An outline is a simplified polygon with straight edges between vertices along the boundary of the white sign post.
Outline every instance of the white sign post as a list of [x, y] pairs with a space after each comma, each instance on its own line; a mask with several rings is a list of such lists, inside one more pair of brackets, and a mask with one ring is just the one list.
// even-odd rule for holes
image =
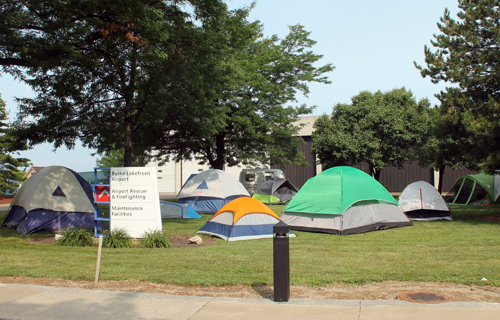
[[152, 167], [122, 167], [122, 168], [110, 168], [110, 224], [111, 230], [118, 228], [124, 228], [132, 238], [141, 238], [146, 231], [153, 230], [162, 230], [158, 185], [156, 168]]

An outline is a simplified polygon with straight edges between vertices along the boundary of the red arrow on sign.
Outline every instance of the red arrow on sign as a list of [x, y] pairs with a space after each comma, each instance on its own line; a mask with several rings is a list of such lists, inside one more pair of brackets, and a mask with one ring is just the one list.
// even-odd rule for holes
[[96, 186], [96, 202], [109, 202], [110, 200], [109, 186]]

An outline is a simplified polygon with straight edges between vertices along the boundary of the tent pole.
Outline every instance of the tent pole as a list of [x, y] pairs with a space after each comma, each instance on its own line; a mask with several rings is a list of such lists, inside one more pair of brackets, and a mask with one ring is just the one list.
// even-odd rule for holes
[[420, 217], [422, 220], [423, 210], [423, 199], [422, 194], [422, 190], [420, 187], [420, 192], [421, 206], [420, 213]]

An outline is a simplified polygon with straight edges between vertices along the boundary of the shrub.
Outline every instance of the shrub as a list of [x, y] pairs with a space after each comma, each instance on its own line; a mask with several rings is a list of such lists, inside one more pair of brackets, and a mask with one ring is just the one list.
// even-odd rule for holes
[[94, 244], [93, 237], [94, 233], [88, 230], [84, 229], [68, 229], [61, 233], [62, 237], [57, 240], [56, 243], [58, 245], [65, 246], [82, 247], [93, 246]]
[[126, 230], [121, 228], [116, 228], [111, 231], [107, 230], [104, 233], [103, 241], [102, 246], [106, 248], [130, 248], [132, 245], [132, 240]]
[[169, 241], [165, 234], [162, 230], [151, 230], [153, 231], [149, 231], [145, 232], [143, 237], [141, 241], [141, 245], [146, 248], [168, 248], [170, 245]]

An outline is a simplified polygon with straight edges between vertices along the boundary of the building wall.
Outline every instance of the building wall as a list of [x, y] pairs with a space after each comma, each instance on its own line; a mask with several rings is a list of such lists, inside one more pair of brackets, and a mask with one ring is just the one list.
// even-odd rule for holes
[[309, 135], [304, 137], [304, 143], [298, 148], [305, 156], [305, 160], [310, 166], [289, 165], [283, 166], [272, 165], [271, 168], [274, 169], [281, 169], [285, 175], [286, 178], [294, 184], [297, 188], [301, 188], [308, 179], [312, 177], [321, 172], [321, 169], [317, 168], [316, 163], [316, 156], [310, 152], [312, 152], [312, 139]]
[[[192, 161], [170, 162], [160, 165], [156, 162], [151, 162], [146, 166], [152, 166], [157, 168], [158, 182], [158, 188], [160, 193], [173, 195], [178, 193], [191, 174], [197, 174], [211, 168], [206, 164], [202, 165], [197, 162], [199, 161], [191, 160]], [[234, 167], [228, 167], [224, 170], [229, 173], [234, 177], [239, 180], [239, 174], [243, 168], [239, 166]]]
[[[317, 164], [318, 162], [315, 154], [312, 153], [312, 134], [314, 121], [320, 116], [308, 116], [301, 117], [298, 123], [304, 125], [299, 132], [299, 136], [303, 136], [304, 142], [299, 148], [301, 152], [305, 155], [305, 160], [310, 166], [287, 165], [283, 166], [272, 165], [271, 169], [281, 169], [284, 173], [286, 178], [292, 182], [297, 188], [301, 188], [309, 178], [313, 177], [322, 171], [322, 166]], [[435, 173], [432, 169], [419, 167], [417, 162], [405, 164], [404, 171], [391, 166], [387, 167], [381, 172], [380, 183], [389, 191], [393, 193], [399, 193], [409, 184], [413, 182], [422, 180], [430, 183], [437, 187], [438, 183]], [[177, 163], [168, 163], [162, 166], [152, 163], [147, 166], [158, 166], [159, 189], [161, 193], [178, 193], [185, 182], [191, 174], [196, 174], [210, 168], [207, 164], [201, 165], [196, 161], [184, 161]], [[469, 174], [474, 174], [479, 172], [465, 169], [455, 171], [447, 168], [444, 175], [443, 192], [447, 192], [451, 188], [455, 181], [460, 175]], [[225, 168], [226, 171], [239, 180], [239, 173], [246, 167], [240, 166]], [[369, 173], [369, 168], [367, 163], [354, 166], [368, 173]]]
[[[425, 181], [433, 185], [434, 185], [434, 170], [427, 168], [421, 168], [417, 162], [413, 162], [404, 164], [404, 171], [393, 166], [389, 166], [383, 169], [380, 175], [379, 181], [389, 192], [396, 193], [400, 192], [409, 184], [416, 181]], [[356, 165], [355, 167], [369, 174], [370, 174], [370, 169], [368, 163], [362, 163], [364, 164]]]
[[[416, 181], [425, 181], [437, 187], [438, 181], [435, 171], [430, 168], [421, 168], [416, 161], [404, 164], [404, 171], [391, 166], [384, 168], [380, 176], [379, 182], [391, 193], [400, 193], [409, 184]], [[304, 144], [300, 147], [300, 151], [304, 153], [305, 159], [310, 165], [306, 167], [296, 165], [278, 166], [271, 167], [283, 170], [286, 178], [296, 185], [300, 189], [306, 181], [322, 171], [322, 165], [317, 165], [316, 157], [313, 153], [312, 146], [312, 136], [303, 136]], [[475, 174], [480, 172], [466, 169], [452, 170], [446, 167], [443, 179], [443, 186], [442, 190], [444, 193], [450, 190], [456, 180], [460, 175], [471, 174]], [[364, 163], [354, 167], [362, 170], [367, 173], [370, 173], [368, 163]]]
[[176, 175], [177, 177], [176, 164], [173, 162], [168, 162], [160, 166], [156, 162], [152, 162], [147, 165], [147, 167], [157, 167], [158, 188], [159, 192], [165, 192], [172, 193], [176, 191]]

